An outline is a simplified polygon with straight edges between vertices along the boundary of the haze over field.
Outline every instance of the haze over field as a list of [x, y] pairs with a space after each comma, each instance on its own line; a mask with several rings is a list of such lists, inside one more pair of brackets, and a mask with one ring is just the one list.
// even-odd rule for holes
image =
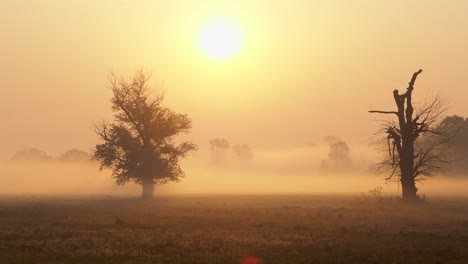
[[300, 263], [328, 264], [467, 263], [468, 247], [468, 0], [411, 0], [105, 0], [0, 0], [0, 263], [76, 263], [267, 264]]
[[[468, 3], [464, 1], [324, 1], [148, 1], [59, 1], [55, 0], [33, 1], [0, 1], [0, 80], [0, 118], [2, 122], [0, 137], [0, 174], [8, 182], [0, 187], [0, 192], [82, 193], [126, 193], [133, 190], [131, 186], [123, 188], [114, 186], [107, 170], [99, 174], [97, 164], [13, 163], [8, 161], [16, 151], [31, 147], [42, 149], [55, 157], [71, 147], [90, 151], [98, 141], [92, 125], [112, 118], [109, 101], [112, 95], [107, 78], [110, 71], [128, 76], [141, 67], [152, 74], [151, 83], [156, 87], [161, 86], [166, 92], [166, 105], [181, 113], [187, 113], [193, 120], [192, 134], [186, 136], [200, 146], [200, 150], [182, 164], [188, 176], [180, 182], [157, 188], [157, 192], [191, 193], [246, 193], [295, 192], [322, 193], [326, 192], [357, 193], [384, 184], [383, 177], [371, 173], [368, 167], [377, 160], [375, 146], [368, 143], [381, 118], [367, 114], [371, 108], [394, 109], [390, 94], [394, 88], [405, 88], [411, 73], [416, 69], [423, 68], [425, 73], [418, 81], [415, 96], [419, 101], [439, 91], [452, 106], [448, 113], [468, 116], [468, 80], [464, 74], [468, 66], [468, 21], [466, 17]], [[200, 35], [210, 22], [218, 19], [233, 21], [242, 34], [237, 53], [227, 60], [216, 60], [206, 54], [199, 42]], [[225, 137], [231, 141], [250, 145], [255, 155], [250, 164], [232, 164], [221, 167], [213, 166], [207, 144], [214, 137]], [[322, 138], [327, 135], [335, 135], [348, 143], [354, 166], [352, 170], [328, 172], [320, 169], [329, 151]], [[421, 187], [422, 192], [440, 193], [444, 191], [431, 182]], [[449, 193], [462, 192], [460, 185], [454, 182]], [[384, 188], [390, 193], [397, 193], [397, 184]]]
[[[463, 102], [468, 95], [468, 82], [464, 73], [468, 65], [468, 22], [465, 18], [468, 7], [466, 1], [337, 1], [206, 1], [105, 1], [7, 0], [0, 2], [0, 58], [0, 76], [1, 80], [0, 115], [2, 126], [0, 156], [6, 158], [23, 147], [37, 147], [56, 154], [70, 148], [90, 149], [97, 140], [90, 125], [103, 119], [111, 119], [108, 101], [111, 95], [106, 77], [111, 71], [128, 76], [141, 67], [153, 74], [152, 83], [157, 85], [163, 82], [169, 106], [192, 117], [194, 126], [192, 136], [199, 145], [205, 145], [212, 137], [222, 137], [264, 148], [300, 146], [311, 141], [319, 141], [324, 135], [336, 135], [357, 144], [365, 142], [374, 131], [377, 117], [368, 116], [367, 111], [373, 107], [394, 108], [393, 102], [388, 98], [394, 88], [404, 88], [414, 69], [424, 68], [424, 76], [418, 82], [415, 96], [421, 100], [439, 89], [453, 105], [451, 112], [467, 117], [468, 106]], [[242, 27], [244, 43], [238, 54], [225, 61], [215, 61], [206, 56], [198, 47], [198, 35], [204, 24], [218, 17], [234, 19]]]
[[[198, 152], [182, 164], [183, 168], [188, 172], [186, 177], [179, 182], [165, 184], [156, 187], [156, 195], [227, 194], [315, 194], [361, 195], [379, 186], [383, 187], [383, 195], [397, 196], [402, 188], [394, 182], [387, 183], [384, 181], [385, 175], [374, 174], [372, 156], [360, 156], [362, 152], [356, 151], [351, 152], [352, 163], [351, 167], [335, 167], [328, 170], [322, 166], [328, 159], [326, 146], [315, 146], [302, 148], [288, 149], [281, 152], [263, 151], [254, 151], [254, 157], [248, 162], [240, 161], [229, 155], [223, 164], [216, 163], [209, 152], [205, 151]], [[111, 172], [107, 170], [100, 172], [96, 162], [85, 162], [61, 161], [52, 159], [45, 161], [0, 161], [0, 174], [4, 180], [0, 188], [0, 193], [8, 195], [87, 195], [138, 196], [141, 191], [140, 185], [130, 184], [118, 187], [110, 176]], [[450, 196], [466, 196], [466, 188], [468, 181], [467, 176], [461, 177], [442, 175], [424, 182], [419, 186], [421, 194], [428, 194], [432, 197], [441, 195]]]

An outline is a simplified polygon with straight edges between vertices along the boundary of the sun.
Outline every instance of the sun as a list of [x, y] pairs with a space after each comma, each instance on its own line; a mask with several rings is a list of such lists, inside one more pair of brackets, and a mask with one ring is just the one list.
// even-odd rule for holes
[[243, 45], [244, 39], [241, 27], [239, 24], [232, 20], [224, 18], [217, 18], [204, 25], [198, 36], [198, 43], [203, 52], [211, 58], [215, 60], [225, 60], [235, 55]]

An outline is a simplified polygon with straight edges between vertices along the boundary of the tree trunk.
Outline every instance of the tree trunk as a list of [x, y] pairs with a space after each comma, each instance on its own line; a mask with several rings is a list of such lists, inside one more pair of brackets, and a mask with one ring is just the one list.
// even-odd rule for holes
[[414, 153], [410, 152], [402, 156], [400, 162], [401, 176], [400, 180], [402, 188], [402, 197], [403, 201], [414, 201], [418, 200], [417, 191], [413, 174], [413, 169], [414, 161], [412, 157]]
[[142, 193], [141, 198], [144, 199], [151, 199], [153, 198], [154, 190], [154, 183], [150, 181], [144, 181], [142, 184]]
[[419, 197], [417, 195], [417, 188], [416, 188], [414, 179], [408, 179], [408, 177], [407, 176], [403, 177], [403, 174], [401, 178], [402, 192], [402, 197], [403, 201], [409, 201], [407, 202], [418, 201], [419, 199]]
[[[411, 114], [408, 115], [409, 120], [401, 126], [402, 136], [402, 146], [400, 152], [400, 170], [401, 176], [400, 180], [402, 188], [402, 199], [409, 202], [418, 200], [417, 189], [415, 184], [414, 169], [414, 160], [415, 156], [414, 151], [414, 143], [416, 139], [413, 134], [413, 122]], [[408, 101], [408, 108], [412, 108], [411, 101]], [[412, 97], [409, 94], [408, 99]], [[408, 114], [408, 110], [406, 113]]]

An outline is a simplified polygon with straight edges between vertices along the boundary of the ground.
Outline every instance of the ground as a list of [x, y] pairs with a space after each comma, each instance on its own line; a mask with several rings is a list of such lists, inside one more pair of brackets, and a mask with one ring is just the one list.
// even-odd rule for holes
[[246, 257], [251, 256], [261, 260], [262, 264], [275, 263], [460, 263], [468, 263], [468, 198], [429, 198], [424, 204], [405, 206], [394, 200], [378, 201], [371, 197], [367, 199], [360, 196], [301, 196], [297, 195], [257, 196], [240, 196], [177, 196], [157, 197], [154, 201], [146, 202], [124, 197], [4, 197], [0, 198], [0, 263], [214, 263], [240, 263]]

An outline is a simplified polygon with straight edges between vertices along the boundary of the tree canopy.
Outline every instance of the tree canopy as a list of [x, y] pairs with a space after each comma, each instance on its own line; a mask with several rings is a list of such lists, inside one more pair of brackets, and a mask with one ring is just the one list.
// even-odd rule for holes
[[45, 151], [35, 148], [28, 148], [17, 152], [12, 156], [11, 160], [14, 161], [48, 161], [52, 160], [52, 157], [48, 155]]
[[64, 153], [58, 158], [60, 161], [69, 162], [83, 162], [90, 161], [90, 154], [82, 150], [74, 149], [70, 149]]
[[[450, 173], [465, 175], [468, 171], [468, 119], [457, 115], [445, 117], [435, 129], [440, 134], [450, 135], [451, 139], [449, 143], [444, 146], [443, 150], [446, 155], [451, 157], [450, 161], [451, 163]], [[423, 141], [428, 142], [435, 140], [433, 137], [428, 137]]]

